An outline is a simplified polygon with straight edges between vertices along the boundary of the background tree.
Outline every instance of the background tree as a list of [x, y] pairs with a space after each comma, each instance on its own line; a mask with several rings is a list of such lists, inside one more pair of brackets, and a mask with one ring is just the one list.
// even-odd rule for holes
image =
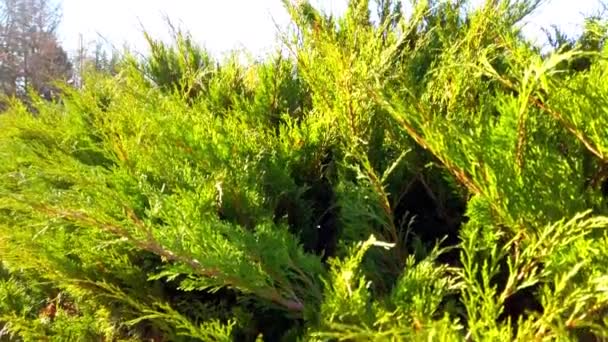
[[73, 74], [71, 80], [72, 84], [76, 87], [81, 87], [83, 84], [83, 79], [87, 73], [92, 71], [112, 75], [116, 75], [118, 71], [121, 55], [115, 47], [111, 46], [102, 40], [96, 40], [85, 43], [81, 34], [78, 50], [72, 59], [74, 67]]
[[54, 80], [68, 80], [71, 75], [71, 65], [67, 54], [58, 42], [56, 30], [61, 18], [60, 8], [54, 5], [48, 0], [0, 0], [0, 90], [4, 95], [16, 96], [24, 100], [28, 97], [27, 93], [29, 88], [47, 99], [51, 99], [56, 88], [52, 85]]

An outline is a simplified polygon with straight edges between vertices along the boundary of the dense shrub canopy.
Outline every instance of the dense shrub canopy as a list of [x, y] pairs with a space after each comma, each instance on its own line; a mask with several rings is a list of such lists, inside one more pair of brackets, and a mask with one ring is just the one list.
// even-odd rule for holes
[[587, 19], [584, 35], [574, 41], [557, 34], [552, 50], [544, 53], [521, 35], [519, 23], [539, 5], [537, 0], [492, 0], [475, 9], [466, 1], [382, 1], [377, 18], [370, 15], [370, 1], [351, 0], [343, 18], [330, 17], [305, 2], [285, 3], [296, 29], [282, 36], [283, 50], [262, 60], [243, 65], [237, 55], [216, 61], [186, 34], [177, 32], [172, 46], [147, 37], [152, 51], [144, 61], [125, 55], [115, 74], [88, 73], [81, 89], [65, 88], [60, 101], [34, 100], [33, 108], [14, 101], [0, 119], [0, 338], [19, 340], [287, 341], [538, 340], [608, 338], [608, 184], [608, 68], [607, 23], [602, 16]]

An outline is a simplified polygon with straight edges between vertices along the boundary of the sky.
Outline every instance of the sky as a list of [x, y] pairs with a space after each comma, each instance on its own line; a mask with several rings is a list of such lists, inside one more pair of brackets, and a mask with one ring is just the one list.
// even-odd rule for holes
[[[272, 50], [276, 40], [277, 27], [284, 27], [289, 24], [289, 17], [282, 5], [281, 0], [59, 0], [63, 9], [63, 20], [59, 29], [59, 36], [65, 48], [71, 53], [77, 52], [81, 35], [86, 48], [93, 49], [93, 41], [103, 39], [120, 49], [127, 43], [131, 49], [140, 52], [145, 52], [145, 43], [142, 32], [142, 26], [155, 37], [167, 40], [169, 31], [164, 20], [165, 14], [176, 24], [188, 30], [196, 40], [215, 55], [219, 56], [233, 49], [245, 49], [256, 55], [261, 55]], [[548, 3], [532, 16], [525, 29], [530, 38], [540, 40], [542, 36], [540, 28], [555, 24], [569, 32], [575, 33], [579, 30], [583, 15], [599, 8], [600, 0], [548, 0]], [[312, 0], [317, 6], [333, 13], [343, 13], [346, 7], [347, 0]]]

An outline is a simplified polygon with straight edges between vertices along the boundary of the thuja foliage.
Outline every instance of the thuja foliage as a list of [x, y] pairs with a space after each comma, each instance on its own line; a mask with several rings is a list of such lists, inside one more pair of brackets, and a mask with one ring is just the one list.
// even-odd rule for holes
[[0, 117], [0, 339], [23, 341], [53, 340], [252, 341], [457, 341], [568, 340], [608, 338], [608, 220], [606, 202], [608, 167], [608, 67], [607, 24], [602, 16], [588, 18], [583, 36], [574, 40], [557, 33], [548, 53], [523, 38], [520, 23], [540, 5], [534, 0], [489, 0], [476, 8], [466, 1], [381, 1], [373, 16], [370, 1], [351, 0], [343, 17], [325, 15], [306, 2], [285, 3], [295, 29], [280, 36], [283, 50], [262, 60], [243, 63], [237, 54], [217, 61], [185, 34], [177, 32], [171, 45], [147, 37], [151, 54], [142, 60], [125, 55], [115, 75], [88, 73], [81, 89], [65, 88], [60, 102], [33, 101], [33, 108], [16, 101]]

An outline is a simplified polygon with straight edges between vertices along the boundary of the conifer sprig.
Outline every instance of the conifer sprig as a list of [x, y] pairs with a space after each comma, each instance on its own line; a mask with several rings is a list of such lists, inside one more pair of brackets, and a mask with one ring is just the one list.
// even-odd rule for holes
[[165, 44], [146, 34], [151, 52], [144, 59], [125, 55], [116, 74], [88, 73], [81, 89], [65, 88], [60, 102], [49, 102], [35, 97], [26, 105], [14, 100], [0, 119], [0, 338], [20, 340], [194, 340], [343, 341], [578, 340], [584, 338], [608, 338], [608, 223], [605, 201], [608, 109], [606, 18], [590, 18], [579, 40], [558, 39], [548, 54], [524, 38], [518, 24], [540, 6], [541, 0], [488, 1], [476, 7], [467, 1], [380, 1], [377, 19], [371, 13], [372, 1], [351, 0], [343, 17], [329, 16], [305, 1], [284, 2], [295, 28], [281, 36], [285, 50], [245, 65], [237, 53], [217, 61], [187, 34], [173, 28], [174, 44]]

